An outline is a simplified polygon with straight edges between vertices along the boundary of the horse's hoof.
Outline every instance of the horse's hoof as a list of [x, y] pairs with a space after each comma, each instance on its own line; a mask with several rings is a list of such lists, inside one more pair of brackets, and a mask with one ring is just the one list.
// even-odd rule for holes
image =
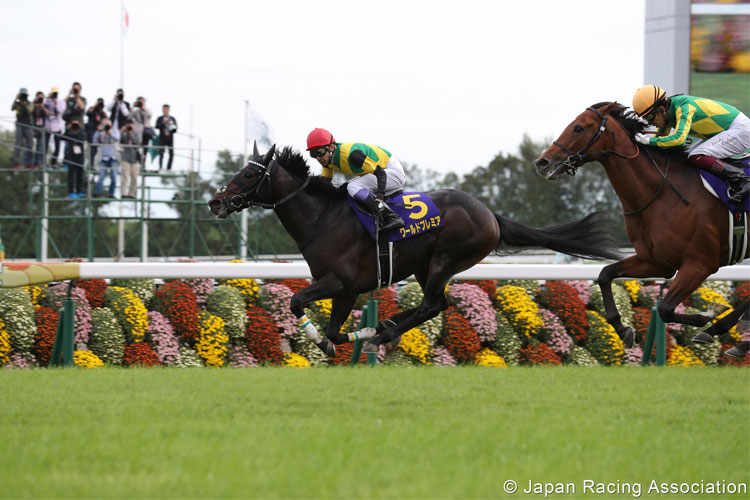
[[398, 337], [390, 341], [386, 344], [386, 348], [389, 353], [393, 352], [398, 346], [400, 344], [402, 336], [400, 334]]
[[692, 339], [693, 342], [698, 343], [707, 343], [705, 344], [713, 343], [714, 339], [714, 337], [704, 331], [702, 331], [695, 335]]
[[744, 357], [747, 353], [750, 348], [750, 343], [746, 342], [742, 342], [742, 343], [738, 345], [733, 347], [725, 352], [726, 355], [739, 359]]
[[626, 348], [629, 348], [633, 346], [635, 341], [635, 333], [632, 327], [626, 327], [621, 336], [621, 340]]
[[379, 350], [379, 346], [373, 343], [369, 342], [365, 342], [362, 348], [362, 353], [378, 353]]
[[336, 358], [336, 352], [334, 344], [328, 340], [324, 340], [316, 345], [329, 357], [332, 358]]

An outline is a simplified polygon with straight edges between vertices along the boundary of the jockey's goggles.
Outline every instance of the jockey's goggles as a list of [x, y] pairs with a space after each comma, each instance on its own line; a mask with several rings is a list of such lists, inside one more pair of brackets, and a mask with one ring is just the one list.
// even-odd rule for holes
[[315, 148], [311, 150], [310, 151], [310, 156], [314, 158], [320, 158], [324, 156], [328, 151], [328, 146], [320, 146], [322, 147]]

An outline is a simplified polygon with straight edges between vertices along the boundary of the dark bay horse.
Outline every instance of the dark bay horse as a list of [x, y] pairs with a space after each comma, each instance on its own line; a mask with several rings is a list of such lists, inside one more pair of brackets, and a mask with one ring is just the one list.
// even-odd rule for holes
[[[677, 314], [674, 309], [720, 267], [728, 264], [728, 210], [703, 187], [698, 170], [688, 164], [683, 150], [661, 150], [654, 147], [640, 146], [632, 139], [635, 133], [642, 132], [646, 124], [617, 102], [595, 104], [575, 118], [552, 145], [535, 161], [538, 173], [548, 179], [554, 180], [564, 173], [574, 175], [578, 167], [590, 161], [600, 161], [624, 210], [627, 235], [637, 254], [605, 267], [597, 279], [602, 291], [607, 319], [628, 347], [635, 341], [632, 329], [623, 325], [614, 302], [611, 286], [612, 279], [625, 277], [636, 278], [660, 277], [668, 279], [678, 273], [658, 307], [659, 314], [664, 321], [703, 326], [713, 318], [715, 311], [697, 314]], [[712, 335], [727, 331], [748, 308], [746, 302], [693, 340], [712, 342]]]
[[[359, 295], [377, 288], [376, 251], [373, 241], [349, 205], [345, 185], [337, 187], [322, 177], [311, 176], [304, 158], [288, 146], [277, 153], [274, 146], [263, 156], [255, 149], [252, 159], [208, 202], [212, 213], [221, 219], [253, 205], [273, 209], [285, 228], [295, 241], [309, 266], [314, 280], [313, 284], [293, 295], [290, 307], [311, 339], [329, 356], [335, 356], [334, 345], [353, 340], [352, 336], [340, 333], [340, 328], [349, 315]], [[577, 221], [542, 229], [529, 228], [493, 212], [469, 194], [456, 190], [447, 189], [428, 193], [442, 214], [444, 227], [393, 243], [393, 282], [403, 280], [413, 274], [423, 289], [424, 299], [418, 307], [398, 313], [368, 332], [358, 331], [359, 338], [371, 338], [364, 346], [365, 352], [374, 352], [380, 344], [395, 340], [404, 332], [434, 317], [448, 306], [444, 291], [447, 283], [454, 275], [472, 267], [491, 252], [508, 246], [515, 247], [543, 246], [556, 251], [585, 258], [618, 259], [618, 254], [606, 220], [597, 212]], [[306, 319], [303, 307], [307, 302], [332, 298], [332, 311], [325, 340]]]

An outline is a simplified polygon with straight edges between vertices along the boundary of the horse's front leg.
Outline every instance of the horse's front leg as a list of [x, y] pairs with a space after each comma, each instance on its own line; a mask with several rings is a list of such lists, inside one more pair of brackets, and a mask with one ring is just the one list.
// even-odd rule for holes
[[670, 285], [667, 293], [658, 306], [658, 311], [662, 319], [666, 323], [673, 322], [695, 326], [703, 326], [711, 320], [717, 313], [712, 310], [696, 314], [679, 314], [675, 313], [675, 308], [701, 285], [701, 283], [712, 273], [698, 262], [689, 262], [682, 265], [679, 270], [676, 277]]
[[311, 301], [341, 296], [345, 288], [343, 283], [334, 274], [327, 274], [321, 279], [293, 295], [290, 304], [290, 309], [296, 317], [300, 325], [305, 331], [309, 339], [314, 343], [327, 355], [331, 357], [335, 357], [335, 346], [327, 339], [323, 339], [318, 331], [306, 315], [304, 311], [304, 305]]
[[662, 276], [668, 278], [672, 273], [662, 267], [651, 262], [646, 261], [635, 255], [618, 262], [605, 266], [600, 273], [597, 280], [602, 294], [606, 320], [613, 326], [626, 347], [632, 347], [635, 340], [635, 334], [632, 328], [623, 325], [620, 314], [616, 307], [611, 286], [613, 280], [621, 277], [641, 278]]

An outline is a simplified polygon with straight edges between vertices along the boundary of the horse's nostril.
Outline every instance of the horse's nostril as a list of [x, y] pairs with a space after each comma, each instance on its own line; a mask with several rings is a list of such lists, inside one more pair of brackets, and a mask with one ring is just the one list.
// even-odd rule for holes
[[211, 199], [208, 203], [210, 207], [218, 206], [220, 204], [219, 200], [215, 199]]
[[544, 158], [539, 157], [535, 162], [534, 161], [536, 167], [544, 167], [548, 165], [549, 163], [549, 161]]

